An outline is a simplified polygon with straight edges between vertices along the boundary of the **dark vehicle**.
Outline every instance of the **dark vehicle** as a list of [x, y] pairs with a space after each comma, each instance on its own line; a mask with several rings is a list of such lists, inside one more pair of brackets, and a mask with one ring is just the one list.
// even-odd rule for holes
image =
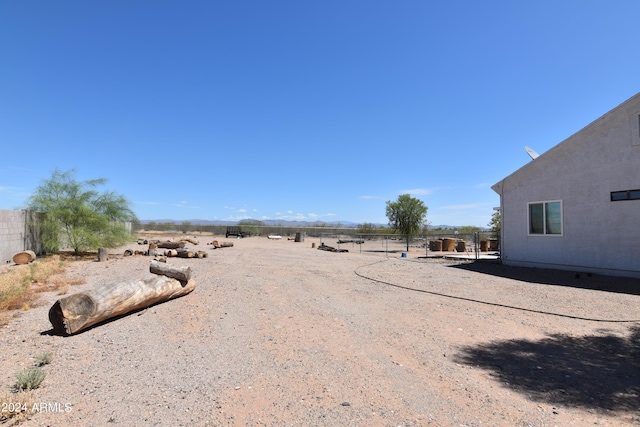
[[226, 239], [230, 236], [236, 236], [239, 238], [243, 238], [249, 235], [249, 233], [243, 232], [240, 227], [234, 226], [229, 226], [231, 227], [227, 227], [226, 234]]

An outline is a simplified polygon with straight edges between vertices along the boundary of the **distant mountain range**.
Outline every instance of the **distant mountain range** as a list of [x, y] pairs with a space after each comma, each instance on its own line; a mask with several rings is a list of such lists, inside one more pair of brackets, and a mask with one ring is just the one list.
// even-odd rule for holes
[[[258, 220], [267, 226], [301, 227], [335, 226], [340, 225], [345, 228], [357, 228], [361, 223], [356, 223], [348, 221], [334, 221], [328, 222], [324, 221], [270, 220]], [[239, 221], [216, 220], [194, 219], [183, 220], [165, 219], [155, 219], [151, 220], [140, 220], [140, 224], [157, 223], [167, 223], [182, 224], [186, 222], [195, 225], [212, 225], [233, 226], [237, 225]], [[452, 229], [459, 228], [458, 226], [444, 225], [430, 225], [430, 228], [435, 229]], [[381, 224], [377, 223], [376, 226], [386, 226], [389, 224]], [[251, 220], [250, 218], [245, 221]]]
[[[259, 221], [263, 224], [268, 226], [305, 227], [310, 227], [326, 225], [336, 225], [340, 224], [344, 227], [356, 227], [360, 224], [347, 221], [334, 221], [330, 222], [320, 221], [301, 221], [279, 220], [254, 220]], [[181, 224], [187, 222], [193, 225], [236, 225], [241, 221], [215, 220], [193, 219], [184, 220], [162, 219], [156, 219], [152, 220], [140, 220], [140, 224], [155, 223], [168, 223]], [[247, 219], [243, 221], [253, 221], [253, 219]]]

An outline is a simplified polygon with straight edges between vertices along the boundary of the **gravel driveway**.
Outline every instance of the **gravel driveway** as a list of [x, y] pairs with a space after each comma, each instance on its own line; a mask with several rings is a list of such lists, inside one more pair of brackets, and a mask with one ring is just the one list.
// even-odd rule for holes
[[[25, 426], [263, 426], [609, 426], [640, 425], [640, 281], [545, 270], [511, 268], [489, 263], [469, 263], [419, 258], [418, 252], [401, 259], [400, 254], [360, 253], [356, 247], [343, 254], [312, 249], [313, 238], [300, 242], [253, 237], [235, 240], [232, 248], [213, 249], [204, 242], [190, 248], [209, 252], [207, 259], [169, 258], [169, 264], [192, 267], [197, 289], [192, 294], [116, 319], [70, 337], [53, 336], [47, 313], [59, 295], [46, 294], [42, 305], [24, 313], [2, 329], [0, 375], [4, 390], [14, 383], [15, 372], [34, 363], [34, 357], [47, 351], [54, 355], [37, 399], [61, 411], [32, 413]], [[85, 276], [87, 284], [72, 287], [71, 291], [148, 276], [149, 256], [122, 257], [120, 249], [106, 262], [77, 262], [67, 274]]]

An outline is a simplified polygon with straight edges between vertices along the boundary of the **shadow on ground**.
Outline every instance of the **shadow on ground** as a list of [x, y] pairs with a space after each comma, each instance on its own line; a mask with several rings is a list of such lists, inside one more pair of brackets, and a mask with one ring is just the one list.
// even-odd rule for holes
[[634, 295], [640, 295], [640, 279], [604, 276], [594, 274], [580, 273], [560, 270], [533, 268], [506, 266], [498, 263], [478, 261], [478, 262], [463, 263], [452, 265], [450, 267], [501, 277], [532, 283], [574, 287], [584, 289], [597, 290]]
[[539, 341], [519, 340], [498, 341], [476, 346], [465, 347], [455, 357], [456, 363], [467, 364], [490, 372], [493, 377], [505, 386], [525, 395], [532, 400], [557, 405], [607, 410], [640, 411], [640, 326], [632, 326], [628, 336], [604, 335], [577, 337], [559, 334], [552, 335]]

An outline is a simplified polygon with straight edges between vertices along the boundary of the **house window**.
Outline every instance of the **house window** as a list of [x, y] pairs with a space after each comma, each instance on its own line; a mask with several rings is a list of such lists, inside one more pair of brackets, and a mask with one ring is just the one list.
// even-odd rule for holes
[[610, 201], [635, 200], [640, 200], [640, 188], [635, 190], [631, 190], [611, 192], [610, 195]]
[[529, 224], [529, 235], [562, 235], [562, 205], [561, 201], [549, 201], [547, 202], [536, 202], [528, 204]]

